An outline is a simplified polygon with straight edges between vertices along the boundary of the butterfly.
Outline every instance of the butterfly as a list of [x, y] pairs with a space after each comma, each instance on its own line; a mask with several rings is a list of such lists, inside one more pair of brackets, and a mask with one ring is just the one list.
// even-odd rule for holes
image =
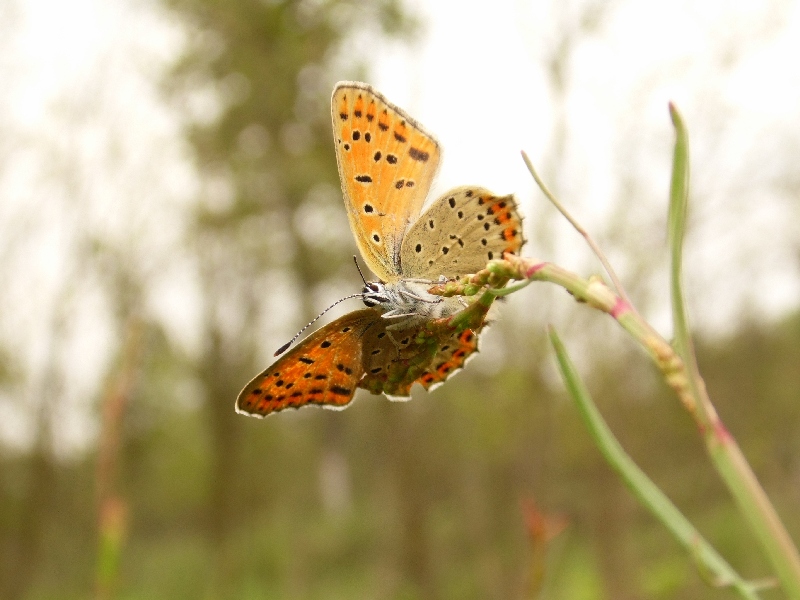
[[429, 390], [447, 380], [477, 349], [478, 333], [484, 324], [485, 310], [467, 327], [453, 325], [450, 318], [468, 305], [463, 298], [435, 296], [427, 291], [436, 283], [482, 270], [488, 261], [508, 253], [518, 253], [524, 243], [521, 218], [513, 195], [499, 197], [476, 185], [455, 188], [434, 201], [423, 214], [422, 209], [440, 161], [440, 145], [422, 126], [368, 85], [360, 82], [339, 82], [332, 94], [332, 118], [336, 155], [346, 210], [354, 238], [364, 261], [379, 281], [366, 283], [361, 295], [366, 308], [348, 313], [316, 331], [247, 384], [236, 400], [236, 412], [262, 417], [280, 410], [313, 404], [338, 409], [348, 405], [358, 387], [396, 399], [407, 399], [415, 381]]

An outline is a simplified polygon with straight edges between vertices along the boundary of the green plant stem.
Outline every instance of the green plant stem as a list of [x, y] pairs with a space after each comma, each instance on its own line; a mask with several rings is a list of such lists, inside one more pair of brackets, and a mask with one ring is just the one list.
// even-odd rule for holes
[[685, 362], [672, 346], [620, 297], [615, 294], [599, 277], [585, 279], [554, 264], [506, 254], [504, 259], [491, 261], [485, 269], [460, 281], [433, 286], [429, 291], [443, 296], [481, 294], [479, 302], [488, 302], [490, 297], [502, 294], [502, 288], [509, 279], [519, 281], [511, 287], [518, 289], [524, 282], [545, 281], [562, 286], [579, 302], [607, 313], [645, 349], [661, 371], [667, 384], [672, 388], [703, 434], [712, 462], [763, 546], [788, 597], [800, 600], [800, 563], [796, 548], [777, 514], [730, 433], [723, 426], [710, 403], [702, 379], [696, 387], [698, 394], [693, 391]]
[[696, 361], [684, 299], [682, 281], [682, 249], [688, 204], [689, 162], [688, 134], [682, 118], [675, 106], [670, 104], [670, 113], [676, 133], [668, 219], [668, 233], [671, 255], [671, 296], [675, 334], [674, 347], [685, 367], [686, 387], [696, 407], [695, 416], [714, 464], [763, 547], [781, 582], [784, 590], [791, 599], [800, 600], [800, 555], [768, 498], [735, 440], [722, 423], [708, 395]]
[[596, 255], [612, 282], [618, 294], [627, 302], [632, 305], [622, 284], [612, 266], [605, 255], [589, 233], [569, 212], [566, 208], [549, 189], [539, 175], [526, 153], [522, 151], [521, 156], [529, 171], [540, 189], [560, 213], [566, 218], [579, 234], [583, 236], [586, 242]]
[[564, 346], [555, 330], [551, 326], [549, 334], [565, 384], [583, 420], [608, 463], [620, 476], [630, 490], [639, 500], [673, 535], [679, 542], [712, 577], [716, 585], [733, 587], [743, 598], [757, 599], [756, 586], [744, 580], [703, 537], [660, 489], [647, 476], [626, 453], [605, 422], [570, 359]]
[[[599, 277], [584, 279], [553, 264], [507, 254], [503, 260], [491, 260], [485, 269], [460, 281], [433, 286], [430, 292], [445, 295], [472, 295], [483, 292], [478, 302], [487, 303], [494, 297], [519, 288], [532, 281], [547, 281], [564, 287], [579, 301], [609, 314], [646, 350], [662, 372], [663, 376], [697, 424], [714, 465], [762, 546], [789, 598], [800, 600], [800, 556], [793, 542], [735, 440], [721, 422], [708, 396], [695, 359], [681, 288], [681, 270], [682, 247], [688, 199], [688, 143], [685, 128], [677, 111], [672, 105], [670, 109], [677, 133], [674, 158], [669, 219], [669, 232], [672, 260], [672, 284], [671, 291], [676, 340], [674, 347], [647, 323], [624, 296], [615, 294]], [[511, 280], [520, 282], [503, 291], [503, 287]]]

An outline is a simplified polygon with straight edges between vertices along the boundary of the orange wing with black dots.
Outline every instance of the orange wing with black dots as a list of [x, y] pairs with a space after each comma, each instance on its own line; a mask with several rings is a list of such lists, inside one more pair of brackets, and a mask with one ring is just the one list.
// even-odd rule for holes
[[516, 201], [512, 195], [499, 197], [484, 189], [473, 185], [454, 189], [437, 199], [409, 230], [402, 244], [401, 257], [404, 277], [435, 280], [443, 275], [449, 279], [472, 273], [484, 268], [489, 260], [501, 259], [504, 252], [518, 254], [525, 241], [522, 229], [522, 218], [519, 213]]
[[415, 121], [366, 84], [355, 82], [340, 82], [335, 87], [332, 98], [332, 115], [335, 146], [341, 183], [350, 225], [360, 251], [369, 268], [383, 281], [397, 281], [400, 277], [400, 250], [405, 231], [419, 215], [439, 165], [440, 151], [438, 142]]
[[340, 409], [349, 404], [364, 373], [362, 361], [364, 333], [372, 327], [384, 327], [378, 310], [370, 308], [350, 313], [319, 329], [251, 381], [240, 393], [235, 406], [238, 413], [259, 417], [288, 408], [299, 408], [308, 404], [316, 404], [329, 408]]
[[455, 333], [441, 345], [431, 364], [417, 380], [425, 388], [430, 391], [440, 385], [452, 375], [463, 367], [466, 361], [478, 348], [478, 334], [468, 329], [460, 333]]
[[458, 333], [442, 320], [438, 327], [421, 329], [413, 324], [403, 327], [398, 322], [391, 326], [389, 321], [385, 319], [364, 333], [364, 375], [358, 385], [374, 394], [383, 393], [391, 399], [402, 399], [410, 397], [412, 385], [417, 382], [427, 389], [431, 389], [448, 378], [463, 367], [466, 360], [477, 350], [478, 342], [477, 331], [468, 329]]

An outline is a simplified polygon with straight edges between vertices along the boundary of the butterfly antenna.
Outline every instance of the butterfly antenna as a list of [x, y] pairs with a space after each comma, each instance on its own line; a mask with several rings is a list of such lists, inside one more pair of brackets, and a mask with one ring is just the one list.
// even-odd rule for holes
[[361, 270], [356, 255], [353, 255], [353, 257], [355, 264], [365, 286], [365, 287], [368, 285], [362, 271]]
[[357, 297], [363, 297], [363, 293], [359, 293], [355, 294], [349, 295], [338, 300], [324, 310], [316, 317], [302, 328], [291, 340], [279, 348], [274, 354], [274, 356], [278, 356], [287, 350], [309, 326], [313, 324], [327, 312], [334, 307], [345, 300]]

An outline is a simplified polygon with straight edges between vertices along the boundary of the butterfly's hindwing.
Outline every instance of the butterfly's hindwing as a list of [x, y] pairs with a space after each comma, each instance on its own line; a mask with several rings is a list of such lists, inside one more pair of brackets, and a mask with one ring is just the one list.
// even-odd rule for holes
[[[422, 326], [411, 317], [405, 322], [390, 325], [385, 321], [365, 333], [364, 347], [374, 351], [364, 351], [364, 376], [358, 386], [377, 394], [382, 393], [395, 399], [408, 398], [413, 383], [418, 382], [428, 389], [444, 381], [463, 367], [466, 360], [478, 349], [478, 331], [483, 327], [485, 312], [474, 329], [467, 329], [460, 332], [453, 328], [448, 319], [441, 319]], [[379, 354], [374, 349], [381, 349]]]
[[504, 252], [518, 253], [524, 243], [521, 218], [518, 211], [516, 201], [512, 195], [499, 197], [485, 189], [473, 186], [466, 186], [452, 190], [435, 201], [409, 230], [403, 242], [401, 254], [403, 277], [435, 280], [442, 275], [450, 279], [472, 273], [484, 268], [489, 260], [502, 258]]
[[374, 394], [382, 393], [394, 398], [410, 397], [411, 386], [428, 368], [437, 352], [441, 335], [438, 331], [433, 333], [429, 332], [422, 327], [419, 318], [407, 317], [400, 320], [383, 319], [382, 323], [366, 332], [364, 338], [364, 376], [359, 385]]
[[426, 389], [431, 390], [439, 385], [462, 368], [467, 360], [478, 348], [478, 333], [466, 328], [462, 333], [455, 332], [441, 344], [432, 362], [417, 380]]

